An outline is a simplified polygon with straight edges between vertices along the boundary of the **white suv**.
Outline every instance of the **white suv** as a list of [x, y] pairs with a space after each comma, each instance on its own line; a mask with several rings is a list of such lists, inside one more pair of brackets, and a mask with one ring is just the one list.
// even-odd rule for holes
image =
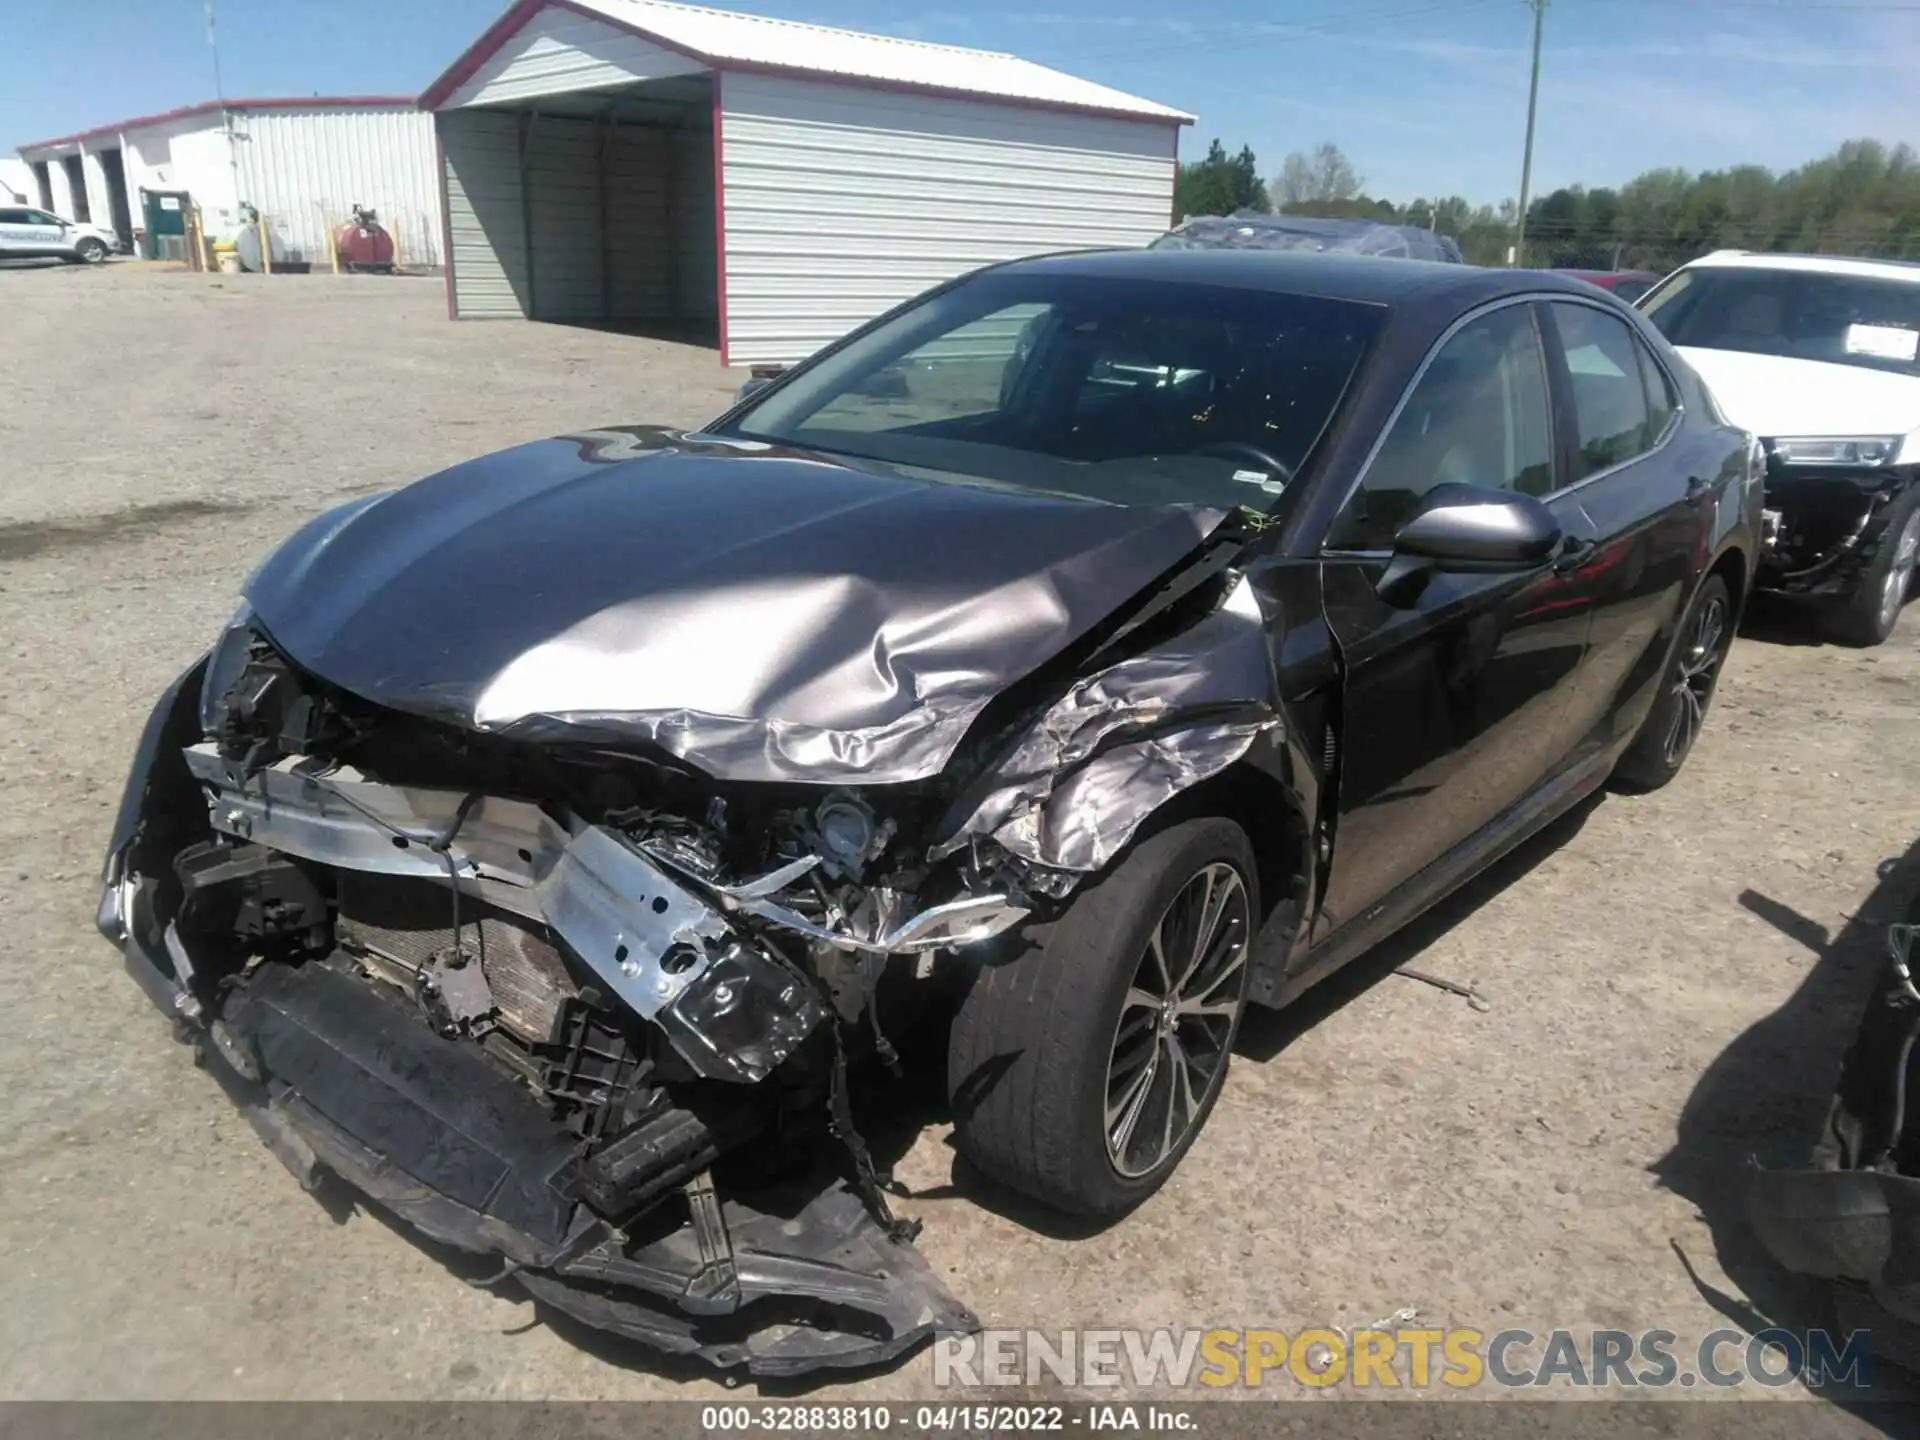
[[0, 259], [51, 257], [86, 263], [99, 263], [122, 247], [114, 232], [91, 225], [66, 220], [38, 208], [0, 205]]
[[1638, 305], [1700, 374], [1730, 420], [1761, 437], [1768, 453], [1767, 536], [1755, 588], [1815, 598], [1840, 638], [1859, 645], [1877, 645], [1890, 636], [1912, 584], [1920, 545], [1920, 264], [1726, 251], [1685, 265], [1642, 298]]

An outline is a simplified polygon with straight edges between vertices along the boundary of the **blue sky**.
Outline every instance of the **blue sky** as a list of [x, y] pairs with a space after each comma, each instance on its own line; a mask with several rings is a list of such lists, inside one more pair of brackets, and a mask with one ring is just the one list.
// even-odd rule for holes
[[[1287, 151], [1329, 139], [1344, 147], [1374, 192], [1395, 198], [1454, 193], [1489, 202], [1516, 193], [1525, 112], [1530, 14], [1521, 0], [1222, 0], [1203, 6], [1128, 0], [1032, 0], [1026, 7], [934, 0], [927, 8], [870, 0], [746, 0], [733, 8], [1019, 54], [1198, 114], [1181, 150], [1192, 159], [1212, 136], [1253, 146], [1269, 176]], [[1920, 143], [1920, 0], [1554, 0], [1548, 14], [1535, 190], [1566, 183], [1615, 184], [1655, 164], [1708, 169], [1750, 160], [1783, 169], [1858, 135]], [[0, 89], [0, 145], [6, 146], [212, 97], [213, 73], [198, 0], [7, 0], [8, 83]], [[506, 0], [219, 0], [220, 59], [228, 95], [418, 92], [505, 7]]]

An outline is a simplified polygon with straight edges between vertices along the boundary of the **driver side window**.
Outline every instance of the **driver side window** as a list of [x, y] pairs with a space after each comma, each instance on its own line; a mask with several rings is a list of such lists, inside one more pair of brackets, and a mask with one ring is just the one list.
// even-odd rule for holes
[[1469, 323], [1441, 346], [1416, 384], [1328, 536], [1329, 549], [1385, 550], [1430, 489], [1449, 482], [1544, 496], [1555, 487], [1546, 368], [1531, 304], [1507, 305]]

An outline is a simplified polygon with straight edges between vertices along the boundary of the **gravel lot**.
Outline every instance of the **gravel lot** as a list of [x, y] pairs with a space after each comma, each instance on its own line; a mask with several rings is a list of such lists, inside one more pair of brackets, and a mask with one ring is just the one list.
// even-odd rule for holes
[[[469, 1288], [443, 1257], [365, 1212], [336, 1217], [302, 1193], [177, 1045], [92, 929], [97, 867], [128, 756], [153, 696], [214, 633], [252, 561], [314, 511], [518, 440], [618, 421], [700, 422], [732, 389], [712, 353], [563, 327], [447, 323], [438, 281], [201, 276], [123, 265], [0, 273], [0, 654], [0, 854], [0, 1391], [10, 1396], [616, 1398], [721, 1393], [713, 1383], [539, 1317], [529, 1301]], [[1690, 1339], [1728, 1323], [1817, 1322], [1817, 1299], [1771, 1277], [1743, 1234], [1729, 1184], [1749, 1154], [1790, 1155], [1816, 1125], [1878, 959], [1878, 928], [1919, 879], [1919, 612], [1885, 649], [1862, 653], [1809, 642], [1788, 616], [1762, 615], [1736, 648], [1705, 736], [1684, 777], [1660, 795], [1593, 803], [1284, 1018], [1253, 1025], [1214, 1123], [1171, 1185], [1126, 1222], [1092, 1234], [1039, 1218], [956, 1170], [939, 1106], [914, 1086], [889, 1134], [931, 1257], [991, 1326], [1359, 1325], [1410, 1307], [1429, 1326], [1669, 1328]], [[926, 1355], [827, 1396], [932, 1394]], [[1419, 967], [1478, 985], [1491, 1009], [1389, 973], [1417, 956]], [[1815, 1402], [1805, 1428], [1845, 1418]]]

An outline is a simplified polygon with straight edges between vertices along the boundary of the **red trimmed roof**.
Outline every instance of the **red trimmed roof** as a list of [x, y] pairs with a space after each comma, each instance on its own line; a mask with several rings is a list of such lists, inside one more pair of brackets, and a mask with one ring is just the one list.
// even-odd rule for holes
[[98, 137], [228, 110], [241, 111], [286, 109], [415, 108], [415, 96], [376, 96], [251, 98], [202, 102], [166, 111], [94, 127], [54, 138], [30, 142], [16, 147], [20, 152], [68, 145]]
[[534, 16], [544, 9], [572, 11], [691, 60], [713, 72], [750, 72], [794, 76], [868, 88], [954, 97], [973, 101], [1180, 125], [1194, 123], [1191, 115], [1010, 55], [819, 26], [664, 0], [517, 0], [419, 97], [422, 110], [438, 110]]

